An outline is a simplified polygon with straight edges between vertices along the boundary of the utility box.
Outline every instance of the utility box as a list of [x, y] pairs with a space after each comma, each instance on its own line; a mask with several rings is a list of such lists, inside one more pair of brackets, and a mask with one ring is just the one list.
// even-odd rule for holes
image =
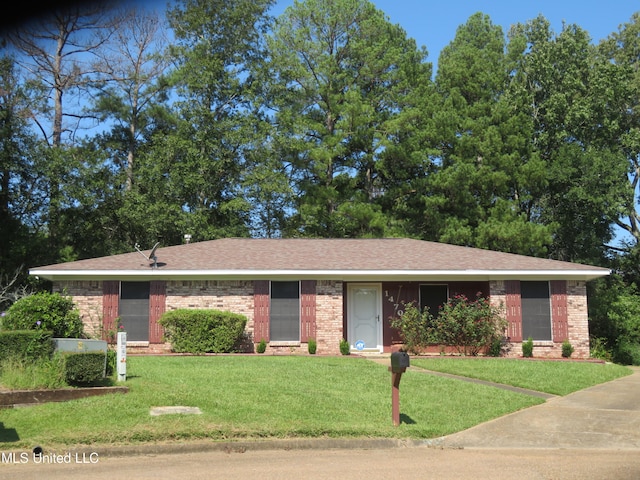
[[107, 368], [107, 342], [103, 340], [93, 339], [63, 338], [53, 338], [54, 346], [56, 351], [63, 352], [79, 353], [98, 352], [104, 353], [104, 363], [103, 376], [106, 376]]
[[391, 352], [391, 367], [392, 371], [397, 372], [404, 372], [410, 365], [409, 355], [405, 352], [400, 351], [396, 352]]
[[100, 351], [106, 353], [107, 351], [107, 342], [102, 340], [92, 339], [62, 338], [53, 338], [54, 346], [56, 351], [80, 353]]

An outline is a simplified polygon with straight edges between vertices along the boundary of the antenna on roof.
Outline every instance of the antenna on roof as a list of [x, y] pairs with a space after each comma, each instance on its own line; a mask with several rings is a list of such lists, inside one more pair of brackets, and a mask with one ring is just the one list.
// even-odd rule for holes
[[135, 249], [146, 259], [151, 262], [153, 262], [152, 264], [152, 268], [157, 268], [157, 260], [156, 251], [160, 243], [161, 242], [157, 242], [152, 249], [149, 255], [147, 255], [140, 250], [139, 245], [137, 242], [135, 245]]

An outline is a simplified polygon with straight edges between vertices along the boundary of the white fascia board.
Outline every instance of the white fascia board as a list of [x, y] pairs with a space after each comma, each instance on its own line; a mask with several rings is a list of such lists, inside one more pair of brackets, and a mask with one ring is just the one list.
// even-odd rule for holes
[[146, 280], [161, 278], [169, 280], [196, 280], [205, 279], [236, 280], [254, 280], [279, 278], [292, 279], [340, 280], [349, 281], [370, 281], [393, 280], [416, 281], [441, 280], [478, 281], [519, 279], [526, 280], [558, 279], [577, 280], [589, 280], [611, 274], [609, 270], [598, 269], [592, 270], [432, 270], [264, 270], [170, 270], [160, 269], [138, 270], [49, 270], [36, 268], [29, 271], [31, 275], [50, 280], [121, 280], [125, 279]]

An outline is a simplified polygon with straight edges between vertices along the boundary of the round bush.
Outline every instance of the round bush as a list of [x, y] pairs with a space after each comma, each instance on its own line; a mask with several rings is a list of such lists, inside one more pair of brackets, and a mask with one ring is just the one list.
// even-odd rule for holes
[[54, 338], [84, 338], [84, 333], [82, 321], [70, 297], [65, 297], [57, 293], [40, 292], [20, 299], [11, 306], [2, 320], [2, 327], [7, 330], [50, 330]]

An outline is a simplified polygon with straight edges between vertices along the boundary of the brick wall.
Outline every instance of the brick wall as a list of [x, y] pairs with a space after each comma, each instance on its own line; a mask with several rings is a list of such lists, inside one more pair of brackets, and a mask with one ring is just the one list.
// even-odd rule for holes
[[[567, 281], [567, 301], [568, 331], [569, 341], [574, 348], [574, 352], [571, 358], [585, 359], [590, 357], [587, 300], [586, 282], [582, 281]], [[541, 358], [562, 358], [562, 343], [555, 343], [551, 341], [543, 342], [534, 341], [533, 356]], [[498, 306], [505, 304], [505, 287], [503, 281], [490, 281], [491, 304]], [[522, 343], [509, 343], [507, 347], [507, 357], [522, 357]]]
[[316, 320], [317, 332], [318, 354], [328, 354], [335, 355], [340, 354], [340, 341], [347, 336], [343, 329], [343, 285], [342, 281], [318, 281], [317, 286], [316, 309]]
[[[246, 329], [248, 336], [252, 341], [254, 304], [253, 297], [253, 281], [210, 281], [168, 281], [166, 291], [166, 311], [184, 308], [224, 310], [244, 315], [248, 318]], [[342, 330], [342, 281], [318, 281], [317, 286], [316, 308], [317, 354], [339, 354], [339, 343], [344, 334]], [[54, 291], [72, 296], [85, 326], [85, 331], [91, 338], [101, 338], [103, 333], [102, 324], [102, 281], [69, 281], [55, 283]], [[266, 353], [308, 353], [308, 344], [292, 344], [269, 347]], [[166, 351], [166, 345], [158, 345], [147, 351], [155, 353]], [[132, 347], [132, 351], [143, 352], [144, 348]]]
[[173, 310], [185, 308], [190, 309], [213, 309], [233, 312], [244, 315], [252, 322], [253, 318], [253, 281], [226, 281], [204, 280], [202, 281], [173, 281], [167, 282], [166, 297], [166, 310]]
[[52, 291], [72, 297], [75, 304], [79, 311], [82, 322], [83, 321], [85, 333], [91, 338], [103, 338], [102, 317], [102, 281], [67, 281], [63, 282], [56, 282]]
[[[167, 282], [166, 310], [182, 308], [207, 308], [232, 311], [246, 316], [248, 320], [246, 329], [248, 336], [252, 341], [253, 328], [253, 281], [208, 281], [175, 281]], [[326, 280], [317, 282], [316, 312], [317, 354], [339, 354], [339, 342], [346, 335], [343, 331], [343, 283], [337, 280]], [[54, 284], [54, 291], [71, 296], [78, 308], [88, 336], [92, 338], [102, 338], [102, 281], [65, 281]], [[586, 285], [584, 281], [568, 281], [567, 286], [568, 331], [570, 344], [575, 348], [572, 358], [589, 358], [589, 339]], [[534, 342], [534, 357], [561, 358], [562, 343], [544, 342]], [[295, 353], [304, 354], [308, 352], [308, 345], [297, 343], [268, 346], [266, 354]], [[504, 305], [505, 299], [504, 281], [490, 281], [491, 303], [497, 306]], [[522, 355], [521, 343], [508, 344], [507, 356], [518, 357]], [[166, 351], [167, 345], [159, 345], [155, 350]]]
[[582, 281], [567, 281], [567, 296], [568, 324], [569, 341], [575, 350], [571, 358], [589, 358], [590, 354], [588, 316], [588, 304], [586, 282]]

